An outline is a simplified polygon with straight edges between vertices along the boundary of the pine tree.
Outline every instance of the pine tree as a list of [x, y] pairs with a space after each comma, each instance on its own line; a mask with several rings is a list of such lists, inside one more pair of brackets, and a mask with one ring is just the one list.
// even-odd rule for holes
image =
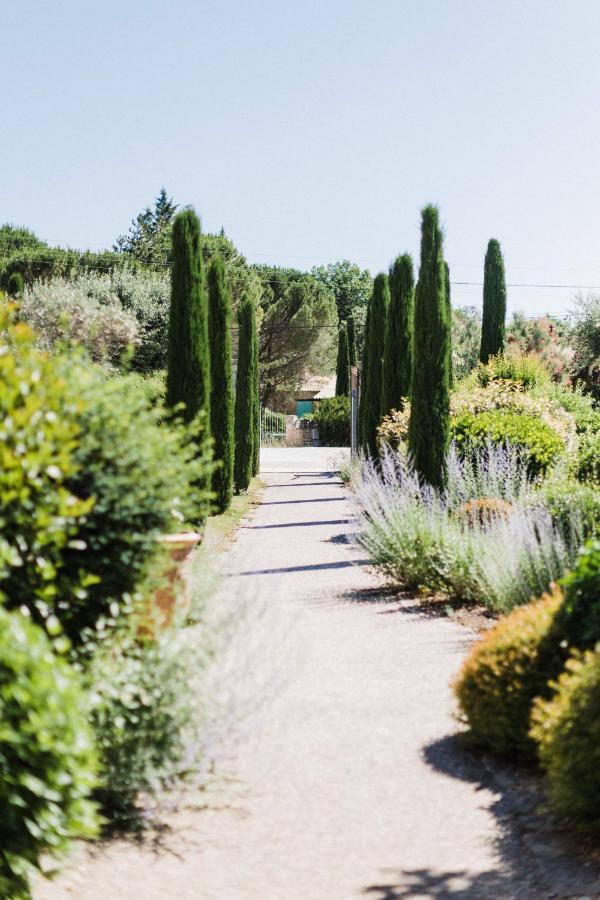
[[368, 342], [365, 346], [363, 368], [366, 372], [366, 387], [363, 396], [362, 446], [366, 453], [375, 458], [377, 454], [377, 431], [381, 418], [381, 401], [383, 358], [386, 320], [389, 301], [389, 288], [387, 275], [381, 273], [376, 276], [369, 312]]
[[412, 370], [412, 341], [414, 302], [414, 279], [412, 258], [407, 254], [397, 257], [390, 269], [389, 279], [390, 301], [385, 333], [381, 411], [383, 417], [392, 410], [400, 407], [402, 399], [409, 396]]
[[252, 346], [252, 362], [251, 377], [252, 399], [251, 423], [253, 436], [252, 451], [252, 473], [254, 477], [259, 473], [260, 465], [260, 403], [259, 380], [259, 348], [256, 324], [256, 317], [254, 305], [252, 308], [251, 326]]
[[449, 441], [449, 352], [450, 326], [448, 314], [448, 298], [446, 286], [446, 271], [443, 256], [443, 240], [437, 206], [427, 206], [422, 211], [422, 222], [420, 268], [415, 297], [411, 402], [408, 436], [409, 450], [416, 468], [420, 475], [433, 486], [442, 486], [445, 478], [445, 459]]
[[225, 282], [225, 268], [221, 256], [216, 255], [212, 260], [208, 270], [209, 333], [211, 358], [211, 427], [214, 443], [214, 457], [218, 464], [213, 474], [212, 489], [215, 496], [215, 503], [220, 512], [224, 512], [230, 505], [233, 491], [234, 435], [234, 400], [232, 376], [231, 317], [231, 298]]
[[347, 337], [349, 361], [350, 368], [356, 366], [357, 358], [354, 317], [349, 315], [347, 322]]
[[171, 298], [169, 322], [167, 364], [168, 362], [166, 401], [170, 408], [182, 403], [186, 406], [183, 412], [185, 421], [191, 421], [202, 411], [204, 415], [204, 433], [210, 434], [210, 361], [208, 341], [208, 308], [204, 280], [200, 223], [194, 211], [188, 208], [177, 215], [173, 224], [172, 247], [173, 260], [171, 282]]
[[344, 324], [339, 328], [338, 337], [338, 345], [336, 375], [336, 396], [343, 396], [348, 397], [350, 392], [350, 367], [347, 329]]
[[235, 438], [234, 481], [236, 494], [246, 490], [254, 474], [255, 458], [256, 429], [254, 424], [255, 408], [254, 373], [254, 347], [253, 337], [255, 316], [253, 303], [249, 295], [244, 295], [238, 309], [238, 349], [235, 406]]
[[483, 309], [482, 329], [480, 353], [480, 361], [485, 364], [491, 356], [500, 354], [504, 351], [505, 335], [506, 301], [506, 288], [504, 263], [500, 245], [497, 240], [491, 239], [488, 244], [484, 266]]

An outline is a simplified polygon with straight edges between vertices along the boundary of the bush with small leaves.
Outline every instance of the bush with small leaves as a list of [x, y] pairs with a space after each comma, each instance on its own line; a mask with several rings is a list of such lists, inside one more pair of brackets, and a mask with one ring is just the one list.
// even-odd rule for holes
[[577, 457], [575, 464], [575, 474], [578, 479], [583, 482], [589, 481], [600, 484], [600, 431], [588, 432], [581, 437]]
[[565, 478], [549, 478], [532, 494], [529, 502], [534, 505], [541, 504], [550, 514], [555, 525], [567, 536], [571, 535], [575, 519], [581, 537], [586, 539], [600, 533], [600, 490], [596, 487]]
[[526, 391], [536, 387], [543, 387], [548, 385], [551, 380], [550, 373], [538, 356], [532, 355], [504, 354], [506, 355], [492, 356], [486, 364], [480, 364], [477, 369], [477, 378], [480, 385], [486, 388], [490, 383], [500, 381], [517, 383]]
[[66, 848], [70, 839], [77, 836], [92, 837], [97, 831], [95, 808], [89, 798], [96, 783], [96, 757], [88, 721], [88, 706], [75, 671], [52, 651], [50, 642], [42, 630], [20, 612], [8, 612], [0, 607], [0, 840], [0, 896], [17, 900], [30, 898], [29, 880], [47, 855], [55, 855]]
[[343, 396], [321, 400], [316, 405], [316, 409], [312, 416], [318, 427], [320, 441], [323, 446], [350, 446], [350, 398]]

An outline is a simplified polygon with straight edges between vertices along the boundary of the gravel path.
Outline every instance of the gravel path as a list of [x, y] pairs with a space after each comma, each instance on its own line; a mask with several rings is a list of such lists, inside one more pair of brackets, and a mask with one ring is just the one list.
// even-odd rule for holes
[[432, 617], [386, 593], [345, 538], [351, 527], [346, 492], [329, 471], [331, 450], [265, 450], [262, 476], [268, 483], [262, 503], [222, 560], [226, 591], [252, 592], [286, 617], [287, 634], [263, 621], [265, 655], [284, 656], [286, 677], [275, 697], [268, 698], [264, 726], [246, 737], [227, 780], [206, 796], [196, 795], [171, 819], [171, 830], [157, 845], [114, 842], [93, 853], [81, 849], [59, 882], [36, 891], [37, 900], [127, 898], [258, 900], [397, 900], [401, 898], [457, 898], [461, 900], [590, 896], [599, 872], [565, 856], [554, 835], [540, 826], [531, 807], [535, 799], [509, 775], [465, 754], [456, 740], [449, 684], [473, 635], [450, 620]]

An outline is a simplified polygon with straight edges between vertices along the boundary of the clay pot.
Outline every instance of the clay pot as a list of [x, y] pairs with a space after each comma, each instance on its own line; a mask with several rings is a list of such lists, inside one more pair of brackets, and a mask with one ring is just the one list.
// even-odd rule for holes
[[168, 551], [168, 560], [161, 579], [161, 584], [155, 591], [152, 597], [151, 606], [152, 615], [156, 628], [161, 629], [168, 628], [173, 622], [176, 615], [186, 616], [191, 604], [188, 565], [190, 554], [202, 539], [202, 535], [196, 532], [183, 532], [161, 536], [158, 540]]

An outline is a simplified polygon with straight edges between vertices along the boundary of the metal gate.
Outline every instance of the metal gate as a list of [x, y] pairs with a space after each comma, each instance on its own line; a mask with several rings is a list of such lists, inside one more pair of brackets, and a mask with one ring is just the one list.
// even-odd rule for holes
[[284, 444], [286, 436], [286, 418], [285, 414], [274, 412], [264, 407], [260, 407], [260, 440], [261, 446], [275, 446]]

